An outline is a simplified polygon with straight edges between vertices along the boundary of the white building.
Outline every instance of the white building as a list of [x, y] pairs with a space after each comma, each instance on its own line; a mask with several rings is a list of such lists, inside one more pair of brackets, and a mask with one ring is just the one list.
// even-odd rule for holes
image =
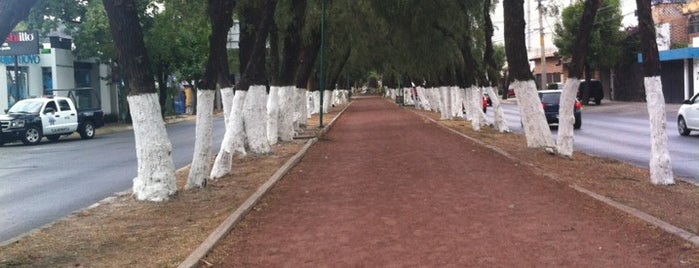
[[94, 60], [78, 60], [71, 53], [72, 40], [58, 37], [50, 37], [50, 42], [43, 45], [38, 55], [21, 55], [17, 56], [18, 62], [16, 69], [14, 56], [0, 56], [0, 114], [4, 114], [7, 109], [18, 100], [43, 95], [54, 95], [54, 89], [67, 89], [87, 87], [93, 88], [99, 99], [105, 114], [118, 114], [118, 99], [116, 87], [103, 78], [111, 77], [111, 68], [107, 65], [98, 63]]

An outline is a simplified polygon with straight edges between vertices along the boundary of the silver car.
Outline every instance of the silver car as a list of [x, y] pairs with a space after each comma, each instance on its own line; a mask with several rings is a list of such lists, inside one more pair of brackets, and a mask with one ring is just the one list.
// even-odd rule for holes
[[678, 111], [677, 121], [678, 131], [680, 135], [685, 136], [689, 135], [691, 131], [699, 131], [699, 93], [696, 93], [691, 99], [685, 100], [681, 106]]

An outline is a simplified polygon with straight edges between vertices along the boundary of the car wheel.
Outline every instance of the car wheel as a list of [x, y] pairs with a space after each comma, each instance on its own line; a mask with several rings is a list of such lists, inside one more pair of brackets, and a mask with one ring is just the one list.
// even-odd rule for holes
[[687, 128], [686, 123], [683, 117], [680, 116], [678, 119], [677, 123], [678, 131], [681, 136], [687, 136], [690, 134], [691, 130]]
[[597, 98], [595, 100], [595, 104], [597, 105], [601, 105], [601, 99]]
[[22, 143], [26, 145], [34, 145], [38, 144], [41, 140], [42, 139], [42, 135], [41, 131], [38, 127], [34, 126], [29, 126], [25, 131], [24, 135], [22, 138]]
[[48, 135], [46, 136], [49, 141], [55, 142], [59, 140], [60, 136], [61, 135]]
[[86, 121], [81, 128], [79, 132], [80, 135], [82, 139], [91, 139], [94, 137], [95, 133], [95, 131], [93, 123], [90, 121]]

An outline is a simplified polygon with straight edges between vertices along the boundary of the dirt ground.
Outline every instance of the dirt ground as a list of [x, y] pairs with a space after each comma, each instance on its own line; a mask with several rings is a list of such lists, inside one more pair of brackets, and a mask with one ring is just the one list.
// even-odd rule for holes
[[[276, 145], [273, 154], [262, 156], [251, 156], [235, 159], [233, 175], [210, 183], [206, 189], [191, 191], [180, 190], [172, 201], [161, 203], [136, 202], [128, 193], [104, 200], [98, 206], [75, 213], [47, 227], [36, 231], [9, 245], [0, 247], [0, 267], [176, 267], [195, 248], [233, 211], [281, 166], [303, 146], [305, 139]], [[565, 185], [577, 185], [647, 213], [693, 233], [699, 233], [699, 188], [695, 185], [679, 181], [676, 185], [659, 187], [649, 184], [648, 169], [613, 160], [576, 153], [573, 161], [549, 155], [540, 150], [526, 148], [524, 139], [521, 135], [497, 133], [485, 127], [481, 132], [473, 132], [466, 121], [439, 121], [439, 123], [462, 132], [483, 142], [497, 147], [535, 167], [537, 172], [557, 179]], [[183, 187], [188, 170], [178, 172], [178, 186]], [[327, 123], [344, 107], [336, 107], [323, 119]], [[218, 259], [226, 256], [214, 253], [208, 261], [216, 264]], [[699, 260], [691, 256], [683, 265], [697, 265]], [[422, 115], [437, 119], [438, 113], [416, 111]], [[317, 116], [308, 121], [310, 126], [317, 126]], [[693, 245], [686, 243], [685, 250], [695, 249]], [[618, 224], [638, 224], [624, 220]]]

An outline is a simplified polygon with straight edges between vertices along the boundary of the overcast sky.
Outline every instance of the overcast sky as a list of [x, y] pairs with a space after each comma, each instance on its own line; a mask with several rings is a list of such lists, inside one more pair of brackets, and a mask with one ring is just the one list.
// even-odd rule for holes
[[[540, 51], [539, 38], [539, 22], [538, 12], [536, 8], [537, 0], [525, 0], [525, 5], [524, 9], [525, 15], [525, 20], [527, 20], [527, 4], [531, 4], [530, 15], [531, 21], [529, 27], [525, 27], [525, 30], [531, 34], [531, 41], [528, 42], [528, 46], [531, 46], [530, 50], [536, 51]], [[493, 38], [494, 43], [504, 44], [504, 21], [503, 17], [502, 0], [496, 7], [495, 13], [492, 16], [493, 23], [496, 29]], [[631, 0], [620, 0], [621, 2], [622, 23], [625, 27], [637, 25], [637, 20], [634, 14], [636, 7], [635, 1]], [[545, 49], [550, 50], [556, 50], [551, 39], [554, 25], [561, 19], [557, 17], [546, 17], [543, 24], [546, 37]], [[549, 0], [562, 6], [566, 6], [575, 0]], [[545, 6], [550, 1], [543, 1]]]

